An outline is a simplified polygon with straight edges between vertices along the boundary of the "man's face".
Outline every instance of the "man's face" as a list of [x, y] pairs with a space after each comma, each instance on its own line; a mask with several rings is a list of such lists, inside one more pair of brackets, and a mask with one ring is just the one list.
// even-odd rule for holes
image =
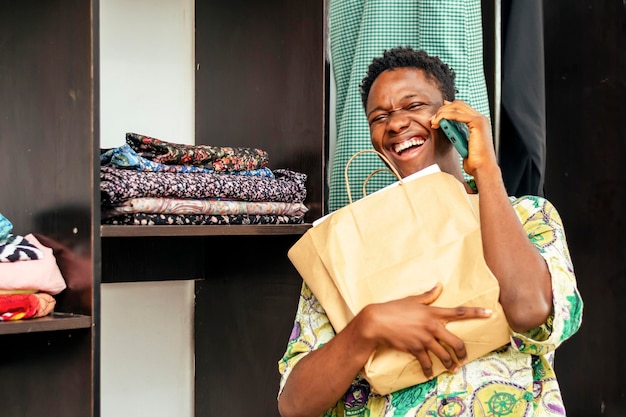
[[443, 104], [443, 96], [435, 81], [428, 79], [423, 71], [415, 68], [399, 68], [385, 71], [378, 76], [371, 88], [368, 98], [366, 109], [372, 144], [376, 150], [386, 156], [403, 177], [434, 164], [450, 150], [451, 144], [445, 139], [439, 129], [432, 129], [430, 119]]

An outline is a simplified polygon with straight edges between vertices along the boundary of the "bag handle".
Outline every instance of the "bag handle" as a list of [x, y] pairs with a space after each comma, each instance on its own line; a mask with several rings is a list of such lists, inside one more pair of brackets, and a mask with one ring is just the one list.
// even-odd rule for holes
[[366, 195], [366, 186], [370, 179], [376, 174], [383, 171], [387, 171], [393, 173], [397, 178], [401, 186], [404, 183], [400, 175], [396, 169], [384, 155], [379, 152], [375, 150], [368, 149], [364, 149], [357, 152], [347, 161], [344, 171], [344, 178], [345, 180], [347, 193], [350, 204], [353, 202], [349, 180], [348, 169], [350, 165], [356, 157], [362, 154], [367, 153], [373, 153], [379, 156], [385, 163], [389, 167], [386, 169], [382, 168], [376, 170], [369, 175], [365, 180], [363, 184], [362, 192], [364, 198]]

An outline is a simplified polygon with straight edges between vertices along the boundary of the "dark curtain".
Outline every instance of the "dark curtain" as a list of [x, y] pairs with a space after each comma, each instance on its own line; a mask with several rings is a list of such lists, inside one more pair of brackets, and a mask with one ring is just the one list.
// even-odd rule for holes
[[545, 82], [544, 71], [543, 7], [541, 0], [502, 0], [502, 106], [499, 156], [506, 188], [509, 194], [518, 196], [528, 194], [543, 196], [546, 150]]

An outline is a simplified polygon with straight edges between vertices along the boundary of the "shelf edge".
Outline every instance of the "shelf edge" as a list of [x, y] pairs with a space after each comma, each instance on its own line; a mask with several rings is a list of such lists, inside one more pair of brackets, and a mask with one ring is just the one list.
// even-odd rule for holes
[[104, 238], [109, 237], [140, 237], [163, 236], [221, 236], [244, 235], [299, 235], [304, 234], [311, 226], [310, 222], [296, 225], [289, 224], [283, 225], [216, 225], [202, 226], [192, 225], [188, 226], [168, 225], [147, 225], [143, 226], [125, 225], [100, 225], [100, 236]]

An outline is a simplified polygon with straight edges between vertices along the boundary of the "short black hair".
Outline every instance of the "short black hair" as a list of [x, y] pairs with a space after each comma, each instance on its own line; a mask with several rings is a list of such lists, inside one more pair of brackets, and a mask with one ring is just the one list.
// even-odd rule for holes
[[415, 50], [410, 47], [398, 47], [384, 51], [381, 57], [374, 58], [368, 68], [366, 77], [361, 82], [360, 88], [363, 107], [366, 108], [368, 97], [372, 86], [377, 77], [384, 71], [407, 67], [423, 70], [427, 77], [432, 80], [436, 81], [442, 93], [445, 100], [454, 101], [456, 92], [454, 83], [456, 74], [453, 69], [439, 59], [439, 57], [429, 55], [425, 50]]

